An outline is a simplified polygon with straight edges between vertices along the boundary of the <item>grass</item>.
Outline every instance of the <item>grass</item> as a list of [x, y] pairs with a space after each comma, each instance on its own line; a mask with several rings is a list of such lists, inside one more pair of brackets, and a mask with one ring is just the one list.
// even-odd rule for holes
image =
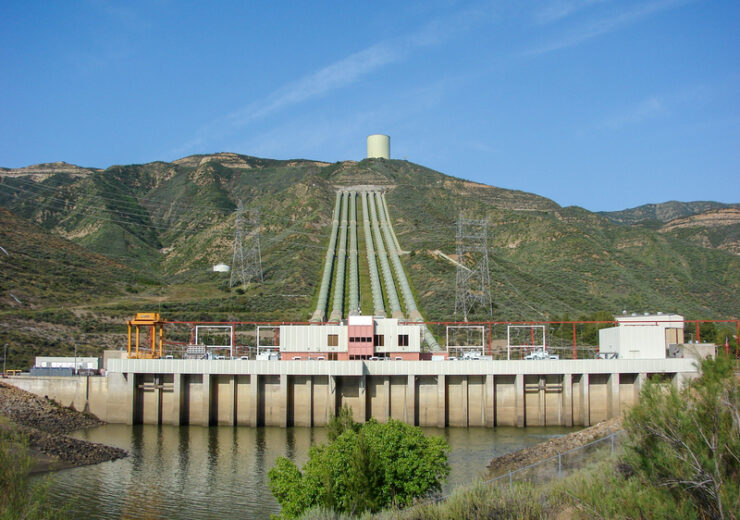
[[0, 417], [0, 480], [0, 519], [5, 520], [25, 519], [29, 520], [54, 519], [64, 519], [69, 517], [65, 506], [51, 501], [48, 495], [50, 479], [44, 479], [40, 482], [32, 484], [30, 477], [33, 461], [28, 452], [28, 439], [13, 428], [13, 424], [4, 417]]
[[[437, 503], [425, 501], [404, 510], [385, 511], [374, 515], [367, 514], [357, 518], [365, 520], [454, 520], [505, 519], [517, 520], [616, 518], [648, 518], [655, 519], [698, 518], [689, 501], [676, 502], [661, 489], [642, 482], [636, 477], [625, 474], [617, 456], [612, 456], [588, 465], [563, 479], [541, 484], [533, 484], [526, 482], [515, 482], [511, 486], [507, 481], [489, 484], [480, 481], [457, 489], [444, 501]], [[303, 515], [302, 520], [349, 520], [356, 517], [338, 514], [328, 510], [312, 510]]]
[[360, 292], [360, 304], [363, 314], [370, 315], [374, 314], [372, 292], [370, 280], [369, 263], [367, 257], [367, 251], [365, 243], [365, 235], [364, 231], [362, 206], [360, 198], [360, 202], [357, 206], [358, 219], [358, 227], [357, 231], [358, 239], [358, 258], [359, 270]]

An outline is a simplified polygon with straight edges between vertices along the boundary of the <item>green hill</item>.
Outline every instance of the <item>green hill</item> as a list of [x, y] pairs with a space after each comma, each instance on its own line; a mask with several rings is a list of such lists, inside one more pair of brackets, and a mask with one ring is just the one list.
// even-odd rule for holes
[[[657, 209], [600, 214], [576, 207], [564, 208], [546, 198], [457, 179], [406, 161], [378, 159], [329, 163], [305, 160], [281, 161], [224, 153], [186, 157], [177, 161], [112, 167], [102, 170], [55, 163], [17, 170], [0, 169], [0, 202], [8, 231], [33, 223], [34, 235], [14, 237], [26, 245], [58, 243], [97, 260], [88, 265], [69, 258], [49, 259], [63, 266], [69, 282], [19, 285], [10, 277], [2, 277], [1, 296], [11, 292], [25, 304], [19, 306], [2, 296], [1, 326], [13, 328], [24, 320], [38, 319], [92, 349], [122, 343], [123, 319], [137, 311], [159, 309], [170, 319], [306, 320], [313, 309], [320, 281], [337, 187], [365, 184], [385, 185], [391, 219], [402, 249], [409, 252], [401, 257], [422, 312], [427, 320], [451, 320], [454, 313], [455, 266], [435, 252], [455, 255], [455, 224], [458, 214], [490, 221], [490, 258], [495, 320], [590, 315], [597, 311], [676, 311], [692, 318], [735, 318], [740, 308], [740, 259], [731, 247], [718, 247], [738, 232], [735, 226], [713, 226], [709, 242], [693, 238], [704, 224], [663, 229], [666, 212]], [[213, 263], [231, 263], [235, 208], [240, 199], [247, 208], [259, 211], [264, 284], [229, 290], [227, 274], [210, 272]], [[39, 317], [45, 308], [63, 303], [80, 315], [75, 318]], [[27, 281], [47, 273], [44, 255], [36, 265], [17, 266]], [[720, 208], [716, 203], [691, 203], [679, 217], [688, 218]], [[30, 331], [14, 339], [19, 346], [37, 341]], [[96, 341], [78, 340], [84, 327]], [[91, 292], [96, 298], [79, 307]], [[85, 326], [77, 321], [84, 314]]]
[[727, 207], [703, 212], [693, 215], [674, 219], [664, 224], [657, 230], [662, 233], [684, 241], [691, 242], [706, 248], [712, 248], [730, 252], [736, 255], [740, 255], [740, 208]]
[[600, 214], [617, 223], [632, 224], [656, 222], [664, 223], [678, 218], [687, 217], [714, 210], [729, 208], [740, 209], [740, 204], [726, 204], [710, 201], [698, 201], [688, 202], [670, 201], [663, 203], [642, 205], [634, 208], [624, 210], [608, 212], [600, 212]]
[[[37, 308], [89, 301], [91, 293], [106, 298], [116, 297], [124, 292], [127, 279], [131, 280], [134, 276], [133, 270], [126, 265], [102, 255], [93, 253], [66, 239], [52, 235], [35, 225], [14, 215], [4, 208], [0, 208], [0, 263], [0, 304], [4, 310], [11, 309]], [[116, 272], [115, 279], [109, 276]]]

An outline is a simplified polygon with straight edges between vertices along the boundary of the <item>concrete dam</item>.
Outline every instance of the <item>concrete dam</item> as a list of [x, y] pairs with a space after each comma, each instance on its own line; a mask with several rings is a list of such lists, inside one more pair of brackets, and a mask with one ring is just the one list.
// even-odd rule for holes
[[70, 377], [15, 377], [7, 380], [17, 387], [54, 400], [63, 405], [90, 412], [110, 423], [141, 424], [256, 426], [323, 426], [344, 405], [351, 407], [355, 421], [398, 419], [412, 425], [435, 427], [559, 426], [588, 425], [616, 416], [636, 402], [641, 386], [649, 376], [657, 375], [668, 384], [678, 385], [698, 374], [694, 359], [654, 359], [503, 361], [480, 360], [464, 361], [270, 361], [236, 360], [110, 359], [106, 376]]

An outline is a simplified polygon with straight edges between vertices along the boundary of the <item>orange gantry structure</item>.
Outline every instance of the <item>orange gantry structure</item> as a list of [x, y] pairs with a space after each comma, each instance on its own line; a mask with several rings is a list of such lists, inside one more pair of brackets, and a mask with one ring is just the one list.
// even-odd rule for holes
[[[163, 357], [164, 327], [165, 321], [161, 319], [160, 313], [147, 312], [149, 313], [137, 313], [134, 319], [128, 321], [128, 357], [142, 359], [156, 359]], [[141, 343], [141, 337], [142, 327], [146, 332], [146, 338], [145, 342]]]

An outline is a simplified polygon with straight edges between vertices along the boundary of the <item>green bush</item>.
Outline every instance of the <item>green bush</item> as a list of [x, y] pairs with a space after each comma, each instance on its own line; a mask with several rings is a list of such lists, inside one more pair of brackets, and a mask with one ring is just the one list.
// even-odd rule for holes
[[419, 428], [394, 420], [384, 424], [372, 420], [360, 426], [337, 421], [331, 430], [333, 439], [329, 444], [312, 447], [309, 453], [309, 459], [301, 471], [288, 459], [281, 456], [268, 474], [271, 491], [281, 505], [283, 518], [296, 518], [310, 508], [321, 507], [344, 513], [357, 514], [367, 511], [375, 512], [385, 508], [410, 506], [414, 499], [439, 491], [449, 472], [447, 460], [448, 445], [440, 437], [426, 437]]

